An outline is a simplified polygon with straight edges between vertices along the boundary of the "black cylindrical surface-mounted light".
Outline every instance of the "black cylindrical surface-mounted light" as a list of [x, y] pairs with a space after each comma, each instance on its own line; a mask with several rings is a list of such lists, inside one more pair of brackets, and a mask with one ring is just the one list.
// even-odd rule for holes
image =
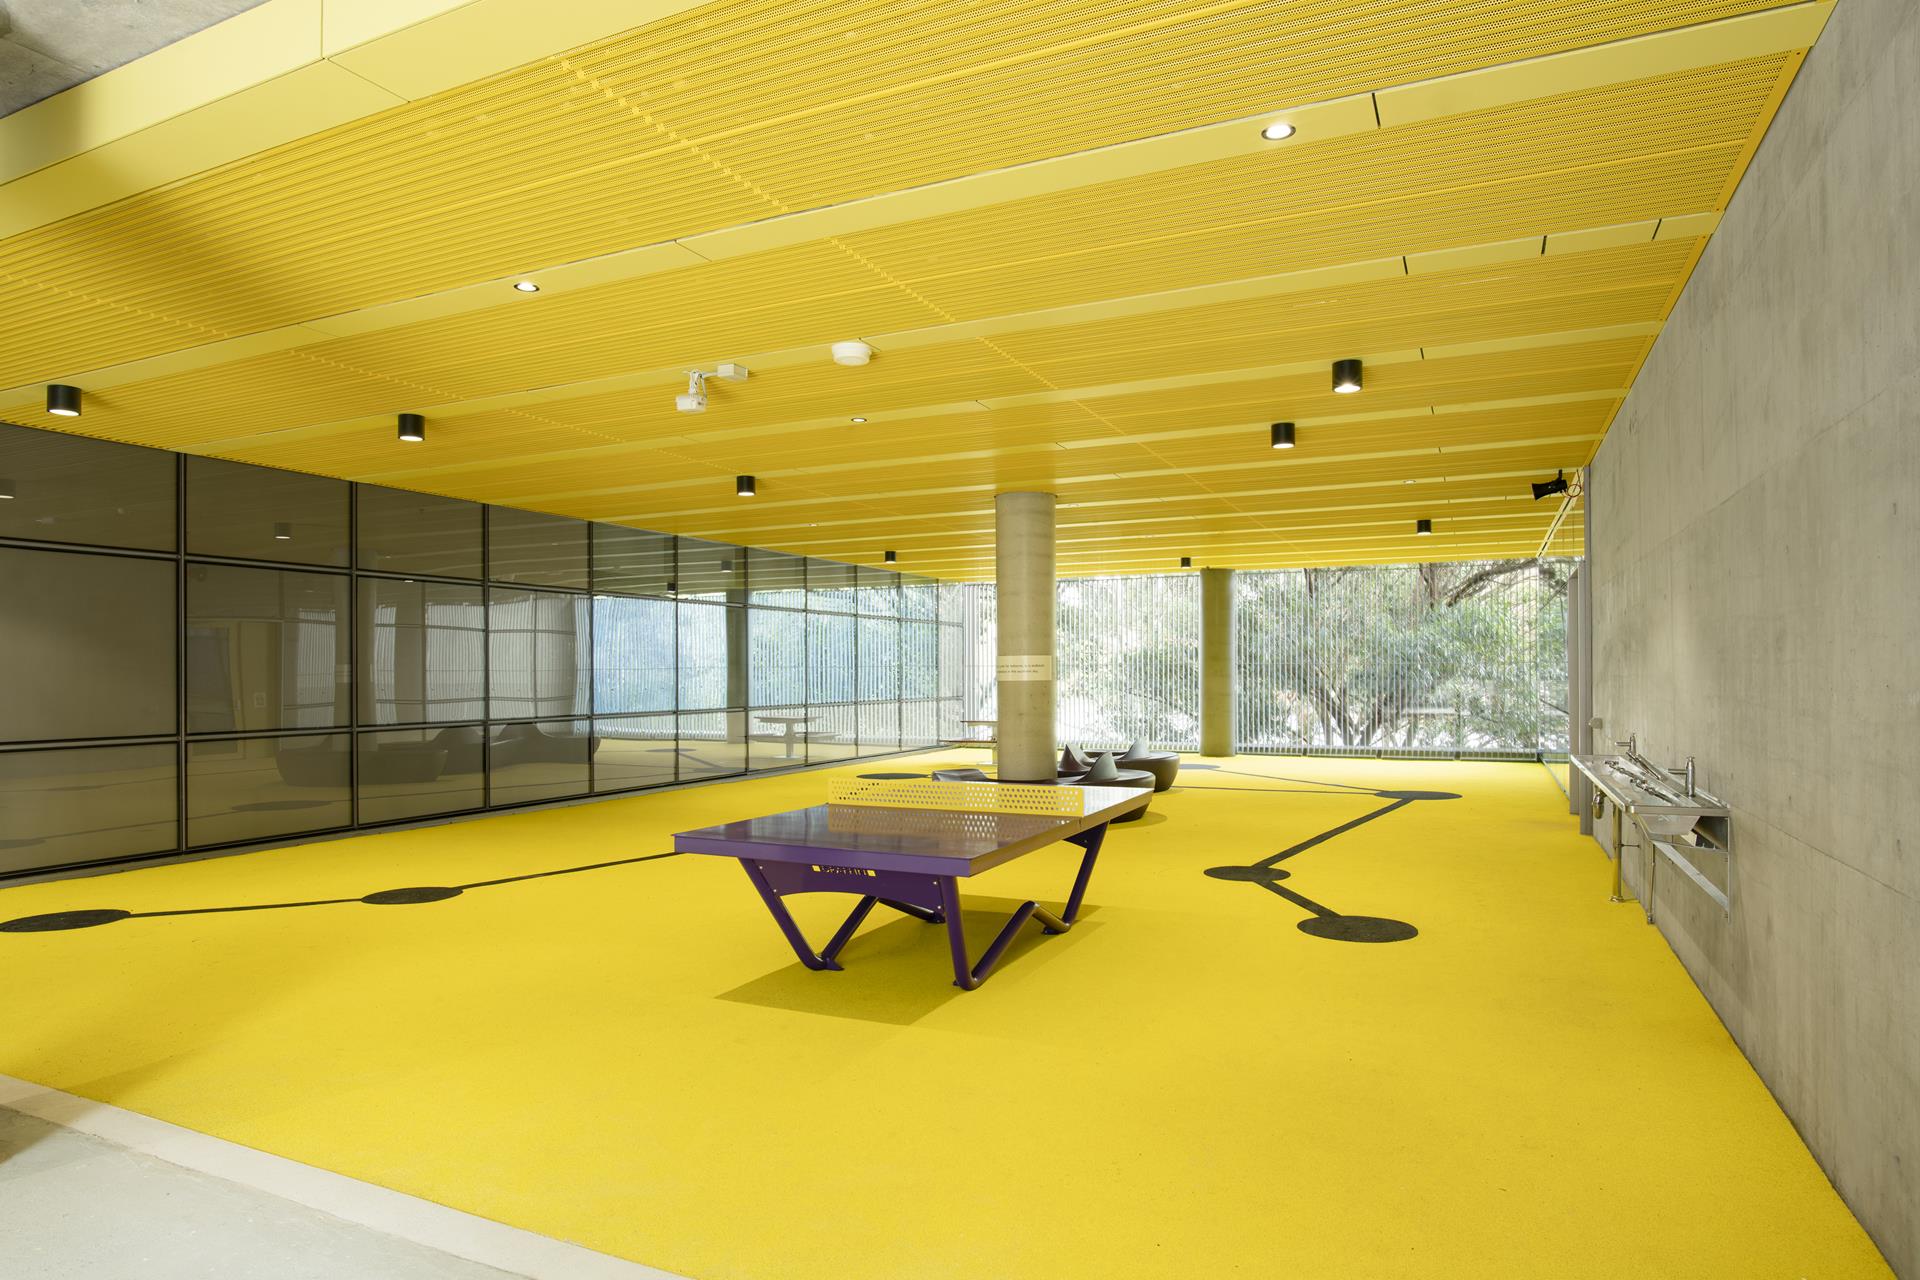
[[1270, 432], [1270, 439], [1271, 447], [1275, 449], [1290, 449], [1295, 447], [1295, 424], [1291, 422], [1276, 422], [1271, 425]]
[[740, 497], [754, 497], [757, 493], [756, 481], [753, 475], [741, 475], [736, 477], [736, 495]]
[[280, 522], [273, 525], [273, 539], [278, 540], [291, 540], [293, 536], [291, 523]]
[[891, 549], [884, 552], [884, 563], [891, 564], [897, 563], [897, 553]]
[[1180, 558], [1180, 568], [1192, 568], [1192, 560], [1190, 556], [1184, 556]]
[[0, 500], [12, 500], [17, 496], [13, 480], [9, 478], [0, 478]]
[[1335, 361], [1332, 370], [1332, 388], [1334, 392], [1345, 394], [1358, 393], [1362, 388], [1362, 361], [1356, 358], [1348, 358]]
[[423, 442], [425, 435], [425, 425], [423, 416], [416, 413], [403, 413], [398, 416], [398, 439], [407, 442]]
[[46, 396], [46, 412], [55, 416], [76, 417], [81, 415], [81, 392], [79, 388], [70, 385], [52, 384], [47, 387]]
[[1417, 520], [1416, 525], [1416, 534], [1422, 536], [1431, 535], [1433, 531], [1431, 519], [1422, 518]]

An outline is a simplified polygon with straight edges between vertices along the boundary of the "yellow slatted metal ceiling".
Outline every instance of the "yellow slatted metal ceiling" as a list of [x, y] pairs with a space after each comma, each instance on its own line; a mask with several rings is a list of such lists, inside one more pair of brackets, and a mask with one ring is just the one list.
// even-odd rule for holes
[[[369, 36], [319, 48], [315, 65], [355, 74], [365, 101], [304, 115], [263, 105], [255, 137], [232, 123], [261, 87], [173, 84], [169, 119], [134, 119], [105, 145], [10, 168], [0, 193], [0, 266], [13, 295], [0, 321], [0, 418], [30, 425], [814, 555], [968, 579], [992, 574], [994, 493], [1037, 486], [1059, 493], [1062, 573], [1159, 571], [1194, 562], [1254, 568], [1580, 552], [1580, 501], [1533, 503], [1528, 483], [1583, 465], [1596, 448], [1828, 11], [1831, 0], [989, 0], [767, 0], [651, 6], [657, 21], [555, 49], [521, 6], [418, 0], [427, 20], [386, 32], [363, 0], [267, 0]], [[441, 51], [466, 82], [442, 84], [401, 57], [459, 12], [467, 42]], [[744, 362], [749, 381], [712, 383], [705, 414], [675, 412], [688, 368]], [[50, 419], [40, 408], [49, 381], [83, 387], [85, 416]], [[42, 106], [78, 114], [115, 86], [103, 77]], [[1331, 362], [1363, 359], [1364, 391], [1334, 394]], [[865, 368], [834, 365], [829, 344], [857, 338], [876, 352]], [[426, 414], [427, 443], [397, 442], [394, 414]], [[1269, 422], [1297, 423], [1297, 448], [1267, 448]], [[110, 180], [76, 166], [109, 150], [119, 167]], [[735, 474], [759, 476], [759, 498], [734, 498]]]

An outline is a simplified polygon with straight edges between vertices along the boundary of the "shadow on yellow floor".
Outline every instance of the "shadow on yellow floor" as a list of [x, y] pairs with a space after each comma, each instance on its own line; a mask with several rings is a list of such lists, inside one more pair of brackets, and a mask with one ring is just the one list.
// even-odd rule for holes
[[[68, 932], [0, 933], [0, 1070], [699, 1278], [1382, 1276], [1875, 1276], [1889, 1273], [1683, 971], [1635, 908], [1607, 903], [1608, 867], [1540, 766], [1242, 758], [1187, 772], [1146, 821], [1112, 829], [1080, 928], [1057, 938], [1030, 932], [981, 991], [952, 988], [942, 929], [878, 910], [831, 974], [801, 969], [734, 862], [693, 856], [649, 860], [679, 828], [819, 801], [827, 774], [770, 778], [0, 891], [0, 920], [81, 909], [145, 913], [314, 900], [331, 906], [128, 918]], [[1061, 899], [1079, 855], [1063, 844], [979, 878], [968, 926], [983, 938], [1020, 898]], [[1363, 917], [1413, 928], [1400, 942], [1349, 942], [1301, 931]], [[795, 915], [818, 942], [843, 916], [849, 900], [803, 897]], [[359, 900], [389, 889], [466, 885], [458, 896], [374, 905]], [[1380, 791], [1458, 793], [1393, 807]], [[618, 860], [592, 871], [498, 881]]]

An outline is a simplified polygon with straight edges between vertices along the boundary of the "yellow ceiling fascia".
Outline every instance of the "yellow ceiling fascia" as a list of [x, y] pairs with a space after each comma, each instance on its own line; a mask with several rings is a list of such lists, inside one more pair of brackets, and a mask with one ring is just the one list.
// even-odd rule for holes
[[1490, 244], [1411, 254], [1405, 257], [1407, 275], [1421, 275], [1468, 269], [1543, 256], [1546, 236], [1534, 236], [1521, 239]]
[[552, 56], [697, 8], [697, 0], [446, 0], [326, 0], [325, 54], [354, 72], [412, 101], [478, 80], [543, 56]]
[[1708, 236], [1716, 230], [1722, 215], [1717, 212], [1704, 212], [1662, 219], [1653, 238], [1658, 241], [1682, 239]]
[[[1371, 94], [1361, 94], [1056, 157], [692, 236], [681, 241], [704, 256], [717, 260], [786, 247], [805, 241], [853, 234], [1016, 201], [1377, 130]], [[1296, 125], [1296, 133], [1286, 140], [1270, 141], [1260, 131], [1277, 118]]]
[[[202, 74], [168, 76], [215, 85], [196, 107], [152, 127], [171, 133], [148, 138], [149, 129], [75, 158], [0, 188], [0, 238], [395, 104], [427, 85], [378, 68], [391, 44], [411, 64], [455, 63], [481, 48], [506, 61], [484, 68], [495, 72], [693, 7], [692, 0], [590, 1], [537, 8], [528, 0], [271, 0], [249, 14], [272, 14], [277, 22], [250, 38], [234, 18], [158, 52]], [[1833, 0], [1811, 0], [1779, 9], [1193, 129], [813, 209], [536, 270], [528, 278], [563, 289], [629, 280], [689, 265], [849, 234], [1367, 130], [1390, 124], [1501, 106], [1591, 87], [1805, 47], [1818, 33]], [[504, 280], [483, 282], [302, 323], [331, 335], [362, 334], [500, 305]], [[1331, 268], [1342, 276], [1303, 271], [1271, 278], [1272, 292], [1318, 288], [1412, 270], [1404, 259]], [[865, 337], [879, 349], [993, 334], [1007, 318], [993, 318], [969, 333], [958, 327]], [[242, 88], [214, 73], [227, 63], [298, 67], [273, 81]], [[1127, 315], [1124, 301], [1059, 309], [1059, 324]], [[149, 62], [144, 59], [48, 100], [83, 112], [93, 87]], [[119, 385], [111, 368], [66, 371], [64, 380], [84, 388]], [[1296, 123], [1300, 132], [1278, 144], [1259, 137], [1259, 125], [1279, 118]], [[1231, 291], [1208, 297], [1202, 287], [1185, 306], [1232, 299]], [[217, 343], [197, 347], [210, 364], [220, 361]], [[417, 73], [434, 81], [454, 73], [429, 68]], [[330, 46], [340, 50], [334, 63], [319, 61]], [[486, 72], [463, 62], [468, 80]], [[237, 37], [245, 37], [246, 55], [235, 57]]]
[[267, 0], [263, 4], [0, 119], [0, 183], [13, 180], [155, 126], [309, 65], [317, 56], [321, 0]]
[[[869, 340], [882, 353], [1027, 332], [1305, 292], [1404, 276], [1407, 258], [1393, 257], [877, 335]], [[87, 374], [72, 381], [86, 391], [100, 390], [372, 330], [357, 327], [358, 318], [398, 308], [423, 307], [441, 294], [207, 344]], [[873, 411], [873, 422], [1073, 400], [1309, 371], [1312, 365], [1302, 363], [1120, 384], [1120, 389], [1068, 388], [1000, 398]], [[674, 365], [466, 400], [423, 405], [415, 411], [442, 418], [513, 409], [674, 383], [684, 378], [685, 369]], [[1628, 325], [1426, 349], [1425, 358], [1530, 348], [1657, 333], [1659, 325]], [[214, 453], [273, 437], [278, 443], [323, 438], [340, 430], [379, 424], [385, 417], [359, 417], [205, 441], [195, 447]], [[767, 371], [829, 359], [826, 343], [798, 348], [732, 355], [751, 370]], [[776, 431], [841, 426], [837, 418], [699, 435], [703, 439], [748, 438]], [[600, 280], [564, 274], [606, 267], [602, 259], [537, 276], [543, 282], [557, 277], [557, 288], [584, 287]], [[1371, 364], [1422, 359], [1421, 351], [1361, 354]], [[39, 383], [0, 390], [0, 402], [39, 394]], [[1470, 269], [1483, 246], [1444, 252], [1461, 256], [1454, 269]], [[1511, 244], [1531, 244], [1537, 257], [1540, 236], [1483, 248], [1509, 254]], [[1648, 240], [1657, 223], [1683, 224], [1696, 214], [1642, 223]], [[505, 281], [455, 292], [511, 289]], [[671, 244], [633, 252], [674, 251]]]
[[1494, 108], [1518, 101], [1563, 94], [1810, 47], [1821, 33], [1836, 0], [1810, 0], [1778, 8], [1378, 91], [1374, 94], [1383, 128]]
[[1548, 256], [1585, 252], [1652, 241], [1662, 220], [1653, 219], [1616, 225], [1551, 234], [1545, 238], [1544, 253]]
[[[215, 98], [202, 105], [88, 149], [0, 185], [0, 240], [220, 165], [237, 158], [395, 106], [402, 100], [333, 63], [313, 61]], [[79, 85], [47, 103], [88, 88], [98, 80]], [[25, 110], [0, 123], [9, 123], [29, 114]]]
[[696, 7], [700, 0], [321, 0], [270, 0], [0, 120], [0, 239], [223, 165], [449, 88], [457, 87]]

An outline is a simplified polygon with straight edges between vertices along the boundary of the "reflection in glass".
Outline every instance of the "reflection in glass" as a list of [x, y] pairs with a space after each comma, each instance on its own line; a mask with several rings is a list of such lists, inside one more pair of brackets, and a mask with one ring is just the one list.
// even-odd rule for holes
[[900, 629], [901, 696], [907, 699], [930, 699], [938, 696], [939, 658], [939, 627], [934, 623], [904, 622]]
[[588, 527], [585, 521], [495, 506], [488, 514], [488, 576], [495, 581], [584, 589], [588, 584]]
[[782, 553], [754, 549], [749, 551], [749, 603], [757, 606], [801, 609], [805, 607], [805, 561], [803, 557]]
[[932, 699], [902, 701], [901, 706], [901, 747], [906, 748], [925, 748], [937, 745], [940, 737], [938, 725], [939, 711], [938, 704]]
[[825, 705], [809, 705], [810, 722], [806, 728], [807, 746], [806, 751], [809, 764], [853, 758], [858, 752], [857, 738], [858, 730], [856, 705], [851, 702]]
[[818, 612], [853, 613], [855, 605], [855, 571], [854, 566], [820, 560], [808, 560], [807, 565], [807, 609]]
[[746, 768], [745, 713], [736, 711], [703, 712], [678, 716], [679, 777], [683, 781], [743, 772]]
[[588, 709], [589, 657], [587, 646], [590, 597], [506, 588], [491, 588], [489, 600], [489, 716], [495, 720], [544, 716], [584, 714]]
[[0, 873], [170, 851], [177, 847], [177, 787], [175, 746], [168, 744], [0, 753]]
[[199, 733], [321, 727], [346, 724], [348, 717], [348, 580], [342, 576], [299, 571], [216, 565], [189, 565], [187, 572], [187, 662], [188, 732]]
[[754, 709], [748, 713], [751, 722], [750, 745], [750, 762], [753, 769], [789, 767], [807, 762], [807, 732], [815, 717], [805, 705], [795, 704]]
[[808, 703], [816, 704], [853, 701], [855, 697], [854, 620], [845, 616], [811, 614], [807, 616]]
[[172, 733], [176, 725], [174, 562], [0, 547], [0, 655], [0, 740], [27, 741]]
[[175, 542], [175, 456], [171, 453], [0, 423], [0, 496], [0, 537], [154, 550], [173, 550]]
[[669, 595], [675, 588], [675, 540], [672, 535], [603, 524], [594, 524], [591, 530], [593, 554], [593, 587], [594, 591], [633, 595]]
[[489, 742], [489, 774], [492, 805], [497, 806], [578, 796], [588, 793], [590, 764], [597, 744], [587, 720], [579, 719], [495, 726]]
[[342, 734], [197, 742], [188, 744], [188, 840], [195, 846], [251, 841], [347, 826], [351, 822], [349, 736]]
[[897, 701], [890, 700], [882, 702], [868, 701], [859, 704], [858, 719], [858, 747], [860, 755], [866, 756], [898, 750], [900, 738], [900, 708]]
[[807, 696], [807, 620], [804, 614], [750, 608], [747, 612], [749, 639], [749, 705], [758, 706], [803, 703]]
[[593, 637], [594, 708], [599, 714], [675, 710], [676, 605], [669, 600], [604, 596], [594, 597]]
[[358, 567], [362, 570], [474, 579], [482, 577], [482, 506], [477, 503], [362, 484], [357, 495]]
[[900, 580], [901, 616], [905, 618], [933, 620], [938, 617], [938, 583], [931, 579], [902, 574]]
[[858, 681], [857, 698], [864, 702], [882, 699], [892, 702], [900, 696], [899, 648], [901, 624], [894, 619], [862, 617], [857, 620]]
[[900, 616], [899, 578], [896, 572], [859, 565], [856, 570], [856, 608], [859, 613], [893, 618]]
[[360, 720], [363, 725], [479, 720], [485, 715], [485, 618], [481, 587], [403, 580], [361, 578], [359, 608]]
[[594, 791], [605, 792], [668, 784], [675, 781], [678, 755], [676, 716], [669, 714], [595, 719], [594, 725], [599, 746], [594, 759]]
[[747, 584], [747, 551], [742, 547], [682, 537], [678, 544], [678, 570], [677, 589], [681, 598], [694, 598], [716, 602], [741, 603]]
[[189, 455], [186, 461], [188, 551], [193, 554], [339, 567], [348, 565], [348, 486], [344, 481]]
[[361, 823], [395, 821], [482, 808], [484, 803], [483, 779], [478, 771], [462, 771], [462, 735], [444, 734], [441, 730], [422, 728], [358, 734], [357, 782]]
[[746, 697], [745, 664], [745, 611], [681, 600], [677, 606], [679, 707], [695, 709], [744, 705]]

